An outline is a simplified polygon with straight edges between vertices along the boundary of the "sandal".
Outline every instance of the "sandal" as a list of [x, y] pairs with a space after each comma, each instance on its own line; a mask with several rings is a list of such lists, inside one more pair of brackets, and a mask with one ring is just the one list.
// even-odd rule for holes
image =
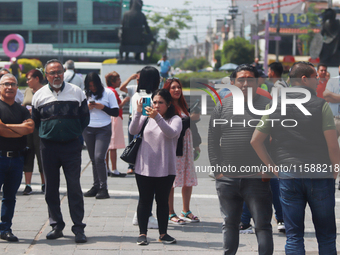
[[[191, 211], [189, 209], [189, 211], [185, 213], [184, 211], [181, 211], [181, 216], [179, 216], [179, 218], [187, 222], [189, 222], [193, 223], [200, 222], [199, 218], [197, 216], [193, 215]], [[191, 214], [192, 216], [190, 217], [189, 215]]]
[[175, 224], [178, 225], [184, 225], [186, 224], [184, 220], [180, 218], [174, 213], [174, 214], [169, 215], [169, 223]]

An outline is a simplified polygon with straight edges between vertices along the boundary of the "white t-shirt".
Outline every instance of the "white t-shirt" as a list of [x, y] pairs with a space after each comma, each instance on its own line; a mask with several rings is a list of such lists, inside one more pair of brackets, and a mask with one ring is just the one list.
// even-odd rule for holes
[[[111, 122], [111, 116], [106, 113], [102, 110], [93, 108], [95, 109], [90, 110], [90, 122], [88, 126], [90, 127], [97, 128], [106, 126], [110, 124]], [[98, 101], [95, 96], [90, 97], [97, 103], [100, 103], [109, 108], [118, 108], [118, 104], [115, 95], [110, 89], [104, 88], [103, 96]]]
[[[131, 106], [132, 111], [131, 109], [132, 118], [133, 118], [137, 110], [137, 101], [141, 99], [142, 97], [140, 93], [138, 92], [136, 92], [130, 100]], [[143, 97], [147, 97], [151, 98], [151, 95], [153, 94], [147, 94]]]
[[127, 93], [130, 98], [129, 107], [129, 113], [132, 114], [132, 98], [133, 96], [136, 92], [137, 87], [136, 86], [134, 87], [127, 87], [127, 91], [128, 91]]

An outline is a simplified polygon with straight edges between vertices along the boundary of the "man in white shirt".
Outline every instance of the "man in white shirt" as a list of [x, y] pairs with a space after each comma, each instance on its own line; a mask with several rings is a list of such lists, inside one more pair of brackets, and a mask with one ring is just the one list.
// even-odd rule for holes
[[64, 66], [66, 70], [64, 74], [64, 81], [65, 81], [72, 84], [76, 85], [82, 89], [83, 91], [84, 89], [84, 84], [83, 80], [80, 76], [76, 74], [74, 70], [75, 68], [74, 62], [73, 60], [69, 60], [65, 62], [65, 66]]

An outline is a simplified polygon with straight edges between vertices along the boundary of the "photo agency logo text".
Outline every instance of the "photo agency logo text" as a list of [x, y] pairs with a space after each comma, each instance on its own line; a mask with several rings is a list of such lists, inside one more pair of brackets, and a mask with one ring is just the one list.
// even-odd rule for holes
[[[296, 106], [303, 114], [307, 116], [312, 114], [302, 105], [311, 99], [311, 94], [309, 90], [302, 88], [294, 88], [281, 88], [281, 115], [286, 117], [286, 109], [287, 105], [292, 104]], [[277, 108], [278, 102], [278, 93], [277, 88], [272, 87], [272, 103], [270, 109], [261, 110], [255, 109], [253, 105], [252, 88], [248, 86], [247, 91], [247, 104], [249, 111], [255, 115], [260, 116], [272, 114]], [[237, 87], [233, 85], [223, 85], [230, 90], [233, 96], [233, 115], [244, 115], [244, 95], [242, 91]], [[260, 127], [264, 125], [264, 121], [260, 119], [254, 119], [248, 120], [239, 121], [241, 120], [236, 121], [224, 119], [213, 119], [213, 126], [220, 125], [230, 125], [230, 127], [236, 126], [251, 127], [256, 127], [259, 123]], [[269, 119], [264, 120], [270, 122], [272, 127], [276, 125], [281, 125], [284, 127], [294, 127], [298, 125], [298, 121], [294, 119]], [[306, 96], [303, 98], [287, 98], [287, 93], [301, 93]]]

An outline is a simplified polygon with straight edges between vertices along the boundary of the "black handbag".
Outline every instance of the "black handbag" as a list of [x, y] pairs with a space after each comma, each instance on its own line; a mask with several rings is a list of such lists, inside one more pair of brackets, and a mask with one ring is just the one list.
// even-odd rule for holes
[[141, 130], [139, 133], [130, 143], [124, 150], [120, 157], [122, 160], [129, 164], [130, 164], [134, 165], [136, 161], [138, 150], [142, 141], [143, 132], [146, 125], [148, 121], [148, 118], [147, 118], [143, 125]]

